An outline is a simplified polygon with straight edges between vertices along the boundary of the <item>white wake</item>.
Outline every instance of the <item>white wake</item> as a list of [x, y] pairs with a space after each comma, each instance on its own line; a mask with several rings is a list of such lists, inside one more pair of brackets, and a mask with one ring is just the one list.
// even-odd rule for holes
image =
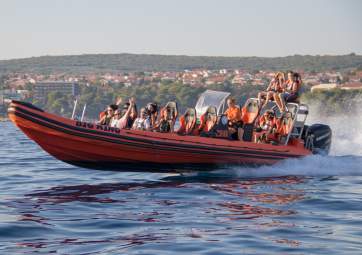
[[[326, 124], [330, 126], [333, 133], [331, 150], [329, 156], [322, 156], [316, 155], [310, 156], [300, 159], [294, 159], [286, 160], [272, 166], [265, 166], [257, 168], [251, 168], [237, 167], [233, 173], [241, 177], [251, 176], [256, 177], [275, 176], [294, 175], [317, 176], [333, 175], [334, 176], [362, 176], [362, 114], [360, 108], [353, 111], [347, 111], [342, 115], [337, 115], [321, 116], [320, 110], [323, 106], [323, 102], [318, 104], [310, 105], [310, 113], [307, 120], [308, 125], [316, 123]], [[359, 100], [362, 106], [362, 98]]]

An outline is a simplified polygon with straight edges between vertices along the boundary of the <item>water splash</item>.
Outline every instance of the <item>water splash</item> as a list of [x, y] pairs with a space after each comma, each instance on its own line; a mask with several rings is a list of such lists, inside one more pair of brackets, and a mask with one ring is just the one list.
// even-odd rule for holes
[[[326, 124], [330, 126], [332, 130], [333, 134], [332, 141], [332, 145], [330, 155], [334, 155], [338, 156], [345, 155], [351, 155], [362, 156], [362, 112], [358, 109], [352, 110], [348, 110], [343, 114], [337, 114], [323, 115], [319, 114], [326, 111], [322, 111], [324, 106], [323, 102], [316, 102], [309, 105], [310, 113], [307, 120], [307, 124], [320, 123]], [[353, 99], [355, 105], [362, 105], [362, 97], [358, 97]]]
[[[293, 175], [314, 176], [362, 176], [362, 156], [327, 156], [313, 155], [300, 159], [290, 159], [271, 166], [264, 166], [256, 168], [244, 168], [238, 167], [233, 169], [232, 173], [239, 177], [258, 177], [281, 176]], [[228, 170], [221, 170], [220, 173], [226, 173]]]

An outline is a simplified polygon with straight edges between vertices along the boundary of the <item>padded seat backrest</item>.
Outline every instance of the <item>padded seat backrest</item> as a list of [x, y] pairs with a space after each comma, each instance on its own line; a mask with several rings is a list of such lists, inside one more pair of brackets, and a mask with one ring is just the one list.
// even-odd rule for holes
[[259, 113], [259, 108], [258, 101], [255, 99], [248, 99], [243, 108], [242, 109], [242, 119], [244, 124], [250, 124], [254, 123]]

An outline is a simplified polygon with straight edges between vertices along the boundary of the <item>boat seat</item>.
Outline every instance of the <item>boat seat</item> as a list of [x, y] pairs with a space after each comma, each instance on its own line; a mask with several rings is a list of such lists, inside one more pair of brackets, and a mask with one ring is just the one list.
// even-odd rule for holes
[[228, 130], [228, 122], [227, 115], [223, 114], [219, 116], [218, 116], [216, 124], [214, 128], [216, 133], [216, 137], [221, 138], [227, 138], [229, 137]]
[[196, 110], [193, 108], [188, 108], [185, 112], [180, 118], [180, 126], [178, 130], [177, 131], [178, 134], [183, 135], [188, 135], [193, 133], [196, 126], [196, 118], [197, 120]]
[[277, 119], [277, 131], [276, 129], [277, 136], [278, 136], [281, 143], [285, 143], [286, 140], [289, 134], [292, 130], [293, 126], [293, 119], [291, 115], [292, 114], [286, 114], [286, 115], [282, 117]]
[[244, 124], [253, 124], [258, 116], [259, 114], [259, 108], [258, 101], [255, 99], [249, 99], [245, 104], [242, 109], [242, 120]]
[[243, 127], [243, 132], [244, 130], [242, 140], [245, 141], [251, 142], [253, 140], [253, 136], [254, 124], [244, 124]]

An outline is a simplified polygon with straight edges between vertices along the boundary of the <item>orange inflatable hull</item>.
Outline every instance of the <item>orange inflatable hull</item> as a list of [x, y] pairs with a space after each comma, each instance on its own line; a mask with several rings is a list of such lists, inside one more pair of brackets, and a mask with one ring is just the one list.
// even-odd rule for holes
[[206, 170], [214, 167], [245, 164], [250, 165], [258, 165], [273, 164], [281, 160], [305, 156], [312, 153], [303, 147], [303, 140], [294, 140], [287, 146], [264, 144], [240, 141], [232, 141], [223, 139], [192, 136], [183, 136], [173, 133], [163, 133], [129, 130], [121, 130], [90, 123], [82, 122], [61, 117], [45, 112], [28, 103], [13, 100], [8, 109], [9, 118], [17, 126], [31, 139], [47, 152], [58, 159], [71, 164], [96, 169], [108, 169], [124, 171], [143, 171], [164, 172], [194, 170]]

